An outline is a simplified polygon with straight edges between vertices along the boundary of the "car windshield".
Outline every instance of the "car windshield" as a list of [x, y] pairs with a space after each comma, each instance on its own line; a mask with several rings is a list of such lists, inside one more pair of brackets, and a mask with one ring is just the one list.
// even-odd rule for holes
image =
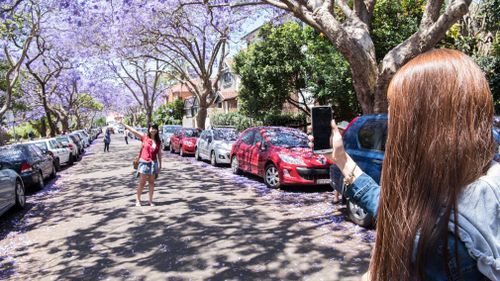
[[10, 146], [6, 147], [0, 147], [0, 160], [9, 161], [21, 160], [25, 157], [23, 157], [23, 152], [21, 148], [17, 146], [11, 147], [13, 146]]
[[304, 147], [304, 148], [308, 147], [308, 139], [306, 134], [296, 129], [286, 129], [279, 128], [275, 129], [265, 130], [264, 134], [266, 138], [272, 145], [282, 147]]
[[180, 128], [178, 127], [169, 127], [165, 126], [163, 129], [163, 132], [166, 133], [173, 133]]
[[214, 139], [217, 140], [235, 141], [237, 139], [237, 135], [235, 130], [233, 129], [219, 129], [213, 131], [214, 135]]
[[197, 130], [193, 129], [185, 129], [184, 132], [184, 136], [187, 137], [197, 137], [199, 136], [199, 132]]

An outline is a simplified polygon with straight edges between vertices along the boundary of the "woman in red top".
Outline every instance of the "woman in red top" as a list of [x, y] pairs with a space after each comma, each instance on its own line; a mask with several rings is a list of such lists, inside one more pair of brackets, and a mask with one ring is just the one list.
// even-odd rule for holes
[[147, 133], [143, 135], [131, 127], [124, 124], [122, 125], [140, 139], [142, 143], [138, 168], [137, 172], [140, 174], [139, 184], [137, 189], [136, 198], [136, 206], [141, 206], [141, 195], [147, 180], [149, 184], [149, 202], [150, 206], [154, 206], [153, 200], [155, 176], [158, 174], [162, 167], [161, 155], [160, 148], [162, 147], [158, 132], [158, 125], [154, 124], [149, 126]]

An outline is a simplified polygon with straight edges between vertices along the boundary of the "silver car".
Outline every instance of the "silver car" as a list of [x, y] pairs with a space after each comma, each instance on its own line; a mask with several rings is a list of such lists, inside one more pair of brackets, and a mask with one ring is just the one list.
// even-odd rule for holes
[[170, 147], [170, 139], [176, 130], [178, 130], [182, 128], [182, 126], [178, 125], [165, 125], [162, 127], [162, 131], [160, 135], [160, 138], [162, 142], [163, 146], [163, 150], [168, 150]]
[[216, 128], [212, 129], [203, 131], [197, 141], [195, 156], [197, 160], [209, 160], [214, 167], [220, 164], [230, 164], [230, 154], [233, 144], [236, 140], [238, 136], [235, 129], [229, 128]]
[[[10, 169], [2, 169], [0, 172], [0, 215], [4, 213], [12, 207], [20, 208], [24, 208], [26, 200], [25, 194], [25, 190], [23, 182], [20, 176], [14, 171]], [[0, 164], [0, 170], [2, 165]]]

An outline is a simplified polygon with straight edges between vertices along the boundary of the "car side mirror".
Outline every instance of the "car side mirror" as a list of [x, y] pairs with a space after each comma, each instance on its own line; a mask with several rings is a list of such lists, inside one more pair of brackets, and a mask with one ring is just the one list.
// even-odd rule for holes
[[263, 146], [261, 142], [257, 142], [256, 145], [257, 148], [263, 150]]
[[208, 143], [211, 143], [213, 141], [212, 137], [209, 137], [208, 139]]

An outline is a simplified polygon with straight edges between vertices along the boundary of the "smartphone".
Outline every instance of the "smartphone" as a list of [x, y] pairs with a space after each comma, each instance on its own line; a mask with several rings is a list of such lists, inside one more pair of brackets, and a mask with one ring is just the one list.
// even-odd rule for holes
[[332, 131], [331, 124], [333, 117], [332, 108], [329, 106], [317, 106], [312, 108], [312, 115], [311, 113], [312, 121], [312, 134], [314, 138], [314, 142], [313, 153], [327, 153], [332, 152], [332, 148], [330, 139]]

